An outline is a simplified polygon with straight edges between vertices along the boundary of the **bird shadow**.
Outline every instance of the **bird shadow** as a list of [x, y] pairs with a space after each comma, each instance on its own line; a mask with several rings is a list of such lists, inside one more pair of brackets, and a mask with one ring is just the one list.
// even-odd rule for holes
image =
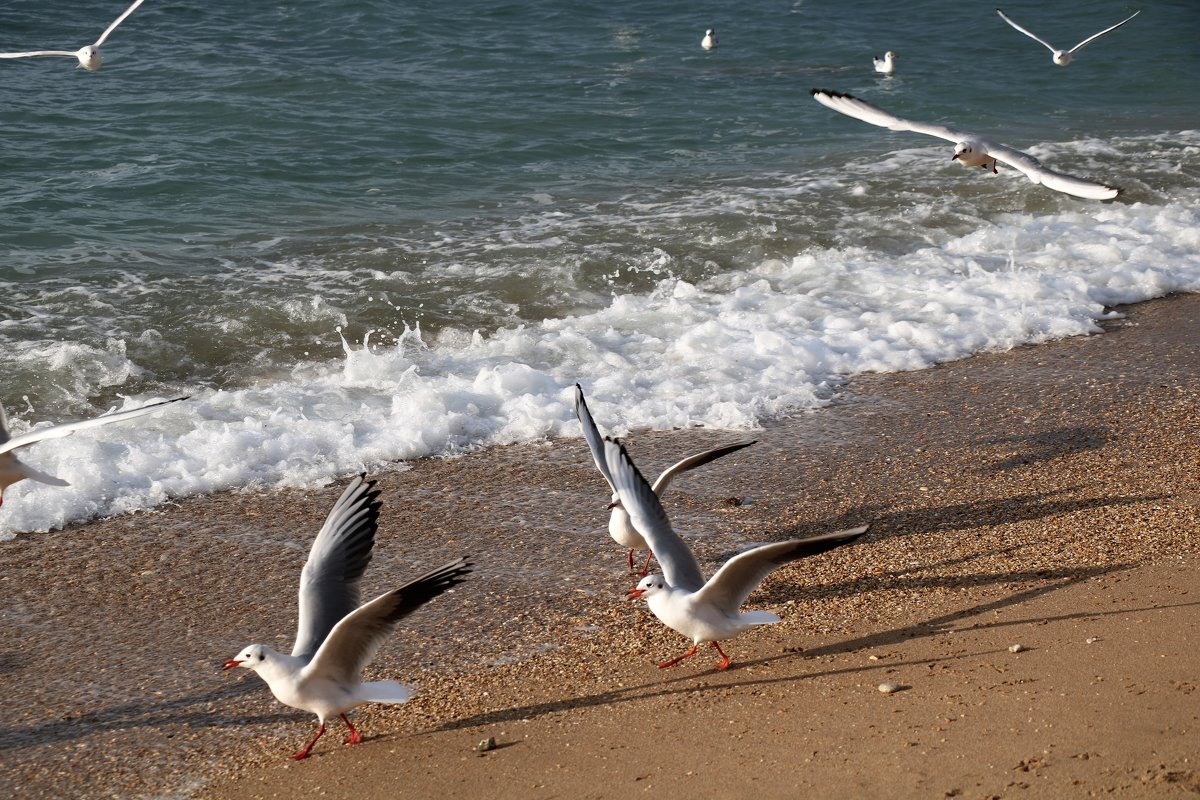
[[988, 439], [982, 443], [987, 446], [1010, 445], [1017, 451], [1007, 458], [978, 467], [977, 472], [986, 474], [1004, 472], [1015, 468], [1064, 456], [1103, 448], [1108, 442], [1106, 432], [1101, 428], [1089, 426], [1075, 426], [1033, 433]]
[[[776, 677], [726, 680], [710, 683], [703, 682], [719, 673], [714, 669], [593, 693], [485, 712], [450, 721], [413, 735], [425, 735], [535, 718], [580, 708], [624, 703], [698, 692], [723, 692], [732, 687], [753, 687], [796, 682], [804, 680], [874, 671], [885, 665], [874, 663]], [[797, 658], [842, 654], [864, 649], [883, 647], [930, 636], [943, 635], [954, 628], [953, 624], [982, 614], [1017, 605], [1103, 575], [1112, 574], [1131, 568], [1132, 564], [1026, 573], [1026, 579], [1035, 575], [1040, 584], [1016, 593], [901, 627], [836, 642], [803, 651], [791, 651], [737, 664], [723, 674], [734, 676], [746, 668]], [[983, 629], [1012, 625], [1099, 617], [1157, 609], [1200, 605], [1199, 601], [1192, 603], [1141, 608], [1126, 608], [977, 624], [972, 629]], [[1007, 652], [1005, 647], [939, 657], [887, 662], [886, 668], [947, 662]], [[1009, 582], [1023, 578], [1010, 574], [996, 577]]]

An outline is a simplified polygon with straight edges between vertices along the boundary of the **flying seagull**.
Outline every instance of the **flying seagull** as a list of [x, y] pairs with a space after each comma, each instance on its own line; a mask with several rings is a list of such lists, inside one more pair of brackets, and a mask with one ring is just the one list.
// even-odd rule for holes
[[96, 71], [101, 67], [103, 59], [100, 48], [107, 38], [144, 0], [135, 0], [101, 35], [93, 44], [87, 45], [76, 51], [54, 50], [45, 50], [10, 53], [0, 53], [0, 58], [16, 58], [50, 56], [67, 57], [77, 58], [80, 66], [92, 72]]
[[988, 140], [974, 133], [956, 130], [939, 125], [916, 122], [896, 116], [853, 95], [813, 88], [811, 92], [813, 98], [823, 105], [841, 113], [868, 123], [896, 131], [911, 131], [936, 137], [955, 143], [953, 159], [968, 166], [978, 166], [997, 173], [997, 162], [1002, 162], [1022, 172], [1032, 183], [1082, 198], [1105, 200], [1114, 198], [1120, 193], [1119, 189], [1051, 170], [1045, 167], [1033, 156]]
[[[576, 383], [576, 414], [597, 467], [609, 485], [611, 492], [610, 513], [608, 529], [611, 537], [619, 544], [629, 549], [627, 555], [630, 570], [634, 570], [634, 552], [640, 550], [647, 550], [646, 560], [640, 574], [646, 576], [652, 554], [644, 538], [635, 528], [622, 504], [613, 482], [605, 459], [603, 439], [586, 404], [581, 386]], [[693, 455], [678, 462], [667, 468], [654, 483], [652, 490], [658, 497], [662, 496], [674, 476], [754, 444], [755, 440], [720, 447]]]
[[1065, 67], [1071, 63], [1073, 54], [1094, 40], [1122, 26], [1140, 14], [1140, 10], [1126, 19], [1087, 38], [1067, 51], [1058, 49], [1033, 33], [1015, 22], [1007, 16], [1001, 10], [997, 9], [999, 16], [1007, 23], [1018, 31], [1028, 36], [1049, 49], [1052, 53], [1052, 59], [1055, 64]]
[[393, 680], [361, 682], [361, 673], [400, 620], [428, 601], [460, 582], [471, 566], [464, 557], [429, 572], [360, 606], [360, 579], [371, 558], [380, 505], [374, 483], [361, 474], [348, 485], [334, 505], [314, 541], [300, 578], [298, 631], [293, 651], [288, 656], [260, 643], [249, 646], [223, 664], [225, 671], [240, 666], [257, 672], [280, 703], [316, 714], [320, 724], [316, 735], [293, 759], [305, 759], [326, 728], [326, 721], [338, 715], [350, 731], [346, 744], [359, 744], [362, 738], [345, 713], [366, 702], [394, 704], [406, 702], [411, 695], [410, 689]]
[[731, 658], [720, 648], [719, 641], [733, 637], [753, 627], [781, 621], [775, 614], [765, 611], [740, 612], [740, 606], [770, 573], [785, 563], [820, 553], [853, 542], [865, 533], [869, 525], [814, 537], [763, 545], [746, 551], [729, 560], [706, 582], [693, 554], [684, 541], [673, 531], [668, 518], [653, 490], [632, 462], [622, 443], [605, 438], [605, 456], [615, 486], [637, 529], [642, 532], [663, 569], [663, 575], [649, 575], [627, 594], [630, 599], [644, 597], [652, 613], [667, 626], [693, 640], [692, 648], [679, 657], [659, 663], [660, 668], [671, 667], [694, 654], [701, 643], [710, 642], [722, 658], [716, 669], [727, 669]]
[[40, 471], [18, 460], [13, 451], [44, 440], [66, 437], [80, 430], [136, 418], [155, 411], [164, 406], [187, 399], [187, 396], [153, 403], [135, 409], [107, 414], [96, 418], [40, 428], [36, 428], [11, 439], [4, 408], [0, 404], [0, 504], [3, 504], [3, 491], [9, 486], [23, 479], [28, 479], [54, 486], [69, 486], [67, 481]]

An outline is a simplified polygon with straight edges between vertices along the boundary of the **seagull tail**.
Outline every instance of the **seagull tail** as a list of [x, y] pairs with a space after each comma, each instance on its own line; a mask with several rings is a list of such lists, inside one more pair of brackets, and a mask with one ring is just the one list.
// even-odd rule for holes
[[360, 702], [371, 702], [391, 704], [398, 704], [406, 702], [413, 694], [412, 690], [396, 681], [386, 680], [365, 683], [360, 685], [357, 693]]
[[740, 616], [742, 622], [752, 625], [762, 625], [775, 623], [780, 621], [780, 617], [770, 612], [761, 610], [755, 611], [742, 612]]

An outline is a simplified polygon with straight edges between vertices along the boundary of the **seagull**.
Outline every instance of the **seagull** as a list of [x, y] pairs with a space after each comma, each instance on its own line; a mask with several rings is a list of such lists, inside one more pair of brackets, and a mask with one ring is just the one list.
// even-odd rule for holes
[[895, 53], [891, 51], [887, 51], [882, 59], [878, 58], [873, 59], [875, 71], [890, 76], [894, 73], [894, 60], [896, 57]]
[[333, 506], [315, 539], [300, 578], [298, 635], [290, 656], [261, 644], [250, 645], [222, 665], [225, 670], [240, 666], [257, 672], [280, 703], [316, 714], [320, 723], [316, 736], [292, 759], [306, 759], [315, 743], [325, 732], [327, 720], [338, 715], [350, 731], [346, 744], [359, 744], [362, 737], [345, 713], [366, 702], [394, 704], [407, 702], [412, 690], [393, 680], [360, 683], [360, 674], [398, 622], [415, 609], [458, 583], [472, 567], [464, 557], [455, 560], [359, 606], [359, 582], [372, 554], [380, 504], [375, 483], [360, 474], [350, 483]]
[[637, 529], [643, 532], [663, 570], [663, 575], [647, 575], [627, 596], [630, 600], [643, 596], [654, 615], [667, 626], [693, 640], [692, 648], [679, 657], [659, 663], [659, 668], [668, 668], [695, 654], [700, 644], [710, 642], [722, 658], [716, 669], [727, 669], [731, 659], [720, 647], [719, 640], [731, 638], [755, 626], [778, 622], [781, 618], [768, 611], [739, 612], [740, 606], [767, 575], [783, 564], [853, 542], [865, 533], [869, 525], [808, 538], [763, 545], [744, 552], [729, 560], [706, 582], [690, 549], [674, 531], [655, 493], [630, 459], [624, 445], [607, 437], [604, 444], [606, 460], [615, 485]]
[[709, 50], [716, 48], [718, 45], [718, 41], [713, 28], [708, 28], [700, 44], [704, 49]]
[[1067, 51], [1058, 49], [1033, 33], [1012, 20], [997, 8], [998, 15], [1007, 23], [1018, 31], [1028, 36], [1049, 49], [1052, 53], [1052, 59], [1055, 64], [1065, 67], [1071, 63], [1073, 54], [1094, 40], [1122, 26], [1140, 14], [1140, 10], [1124, 20], [1089, 37]]
[[50, 50], [45, 50], [11, 53], [0, 53], [0, 58], [16, 58], [50, 56], [72, 57], [77, 58], [81, 67], [93, 72], [100, 68], [103, 60], [100, 48], [107, 38], [144, 0], [135, 0], [101, 35], [93, 44], [85, 46], [76, 51]]
[[[647, 573], [652, 553], [644, 538], [631, 523], [629, 515], [623, 507], [605, 460], [603, 439], [585, 402], [582, 388], [576, 383], [576, 414], [597, 467], [608, 483], [612, 492], [608, 530], [610, 535], [617, 543], [629, 548], [627, 557], [630, 570], [634, 570], [634, 553], [638, 550], [647, 550], [646, 561], [640, 573], [644, 577]], [[709, 450], [686, 458], [672, 465], [661, 474], [651, 489], [660, 498], [674, 476], [754, 444], [758, 440], [752, 440]]]
[[106, 414], [96, 418], [34, 429], [11, 439], [4, 407], [0, 404], [0, 506], [3, 502], [3, 491], [9, 486], [23, 479], [28, 479], [54, 486], [70, 486], [67, 481], [40, 471], [20, 461], [12, 451], [48, 439], [62, 438], [72, 434], [76, 431], [131, 419], [153, 412], [163, 406], [185, 400], [186, 396], [150, 404], [130, 410]]
[[813, 88], [810, 93], [819, 103], [841, 113], [871, 124], [897, 131], [911, 131], [929, 135], [956, 143], [952, 159], [969, 166], [978, 166], [998, 173], [997, 162], [1003, 162], [1022, 172], [1031, 182], [1051, 189], [1082, 198], [1104, 200], [1115, 198], [1121, 190], [1048, 169], [1031, 155], [987, 140], [975, 134], [956, 130], [943, 126], [916, 122], [898, 117], [852, 95]]

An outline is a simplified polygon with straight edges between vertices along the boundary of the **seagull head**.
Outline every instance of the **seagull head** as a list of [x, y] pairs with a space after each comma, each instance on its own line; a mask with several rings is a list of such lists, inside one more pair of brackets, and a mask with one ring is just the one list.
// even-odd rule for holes
[[100, 48], [95, 45], [88, 45], [76, 51], [76, 56], [79, 62], [80, 66], [90, 71], [96, 71], [101, 67], [102, 59]]
[[661, 575], [648, 575], [640, 581], [638, 585], [627, 593], [627, 599], [634, 599], [645, 596], [652, 596], [656, 593], [666, 589], [666, 581]]
[[266, 661], [268, 655], [266, 646], [257, 644], [246, 647], [237, 657], [226, 660], [223, 665], [223, 670], [227, 670], [240, 666], [250, 669], [255, 670]]
[[891, 61], [897, 57], [893, 51], [887, 51], [884, 56], [885, 60]]

